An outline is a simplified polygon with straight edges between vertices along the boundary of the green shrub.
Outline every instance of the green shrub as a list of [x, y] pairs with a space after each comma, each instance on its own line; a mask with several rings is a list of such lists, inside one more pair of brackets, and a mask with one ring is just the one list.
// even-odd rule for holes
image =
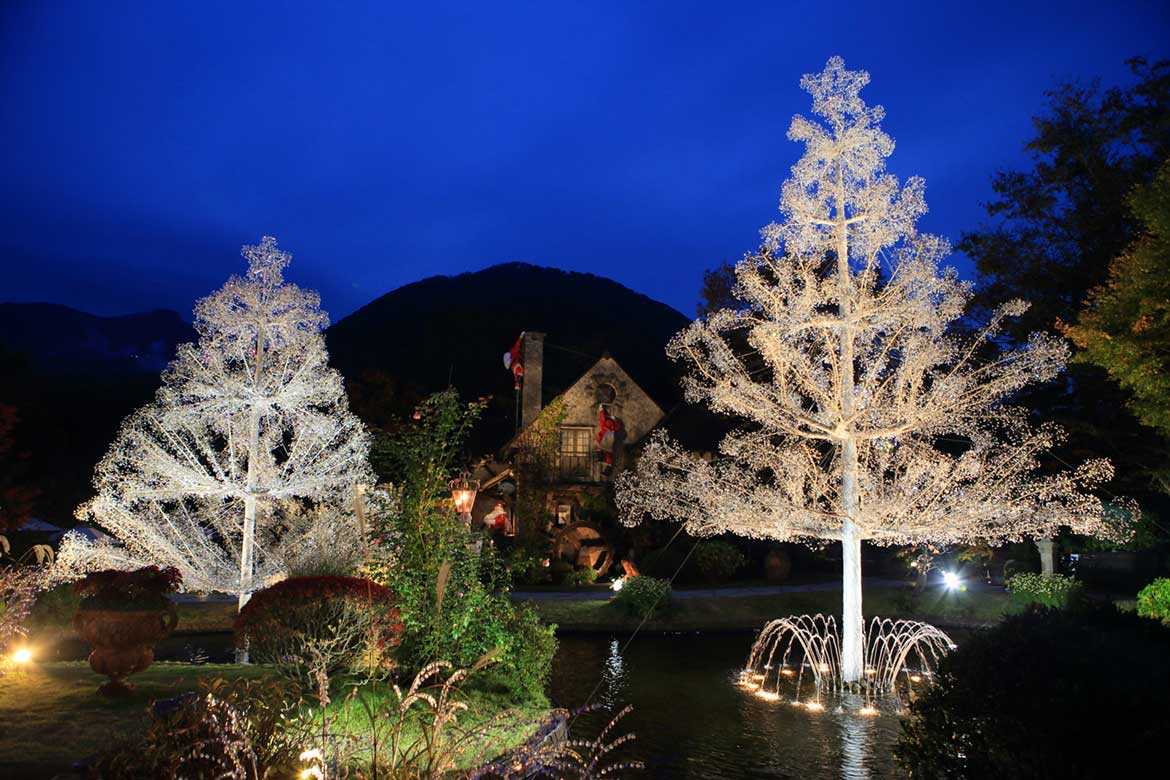
[[738, 571], [746, 565], [746, 558], [736, 546], [728, 542], [720, 540], [699, 542], [690, 557], [703, 581], [713, 584], [727, 582]]
[[71, 583], [62, 583], [48, 590], [41, 592], [37, 597], [30, 614], [30, 624], [44, 627], [51, 626], [69, 626], [81, 602], [81, 598], [76, 592]]
[[555, 636], [555, 625], [544, 625], [533, 609], [526, 605], [516, 609], [512, 618], [506, 625], [507, 629], [497, 670], [503, 672], [505, 678], [504, 683], [516, 698], [532, 701], [542, 700], [557, 648], [557, 640]]
[[1010, 558], [1003, 563], [1003, 578], [1005, 582], [1015, 576], [1022, 574], [1033, 573], [1037, 573], [1037, 566], [1030, 561], [1017, 558]]
[[1097, 778], [1118, 776], [1118, 766], [1161, 766], [1170, 737], [1170, 720], [1164, 714], [1170, 690], [1170, 630], [1159, 623], [1107, 607], [1081, 610], [1061, 610], [1033, 607], [1021, 614], [1008, 616], [994, 628], [972, 634], [941, 662], [933, 683], [913, 704], [894, 755], [910, 777], [966, 779]]
[[520, 544], [513, 548], [506, 556], [506, 564], [511, 574], [513, 581], [527, 585], [544, 584], [551, 581], [551, 564], [548, 551], [544, 545], [526, 544]]
[[575, 567], [570, 563], [564, 560], [558, 559], [551, 562], [549, 570], [552, 581], [561, 585], [570, 585], [574, 584], [574, 575]]
[[1159, 620], [1170, 625], [1170, 578], [1157, 578], [1138, 593], [1137, 602], [1137, 614], [1143, 617]]
[[237, 643], [248, 648], [258, 662], [272, 664], [282, 676], [306, 686], [312, 685], [314, 672], [320, 669], [330, 675], [361, 668], [372, 669], [388, 666], [403, 630], [396, 599], [390, 591], [373, 581], [355, 577], [326, 576], [287, 579], [255, 593], [237, 617], [235, 624]]
[[556, 647], [551, 629], [541, 628], [534, 615], [516, 608], [509, 597], [512, 576], [491, 540], [470, 531], [456, 518], [447, 481], [457, 472], [463, 443], [487, 401], [462, 404], [453, 388], [431, 396], [418, 406], [411, 422], [377, 438], [372, 457], [381, 475], [395, 487], [391, 510], [370, 519], [376, 555], [390, 563], [368, 572], [398, 597], [404, 630], [395, 657], [401, 669], [411, 675], [439, 659], [460, 668], [471, 668], [485, 653], [496, 651], [494, 670], [506, 678], [505, 685], [517, 697], [544, 699], [536, 681], [544, 681]]
[[671, 596], [671, 584], [666, 580], [643, 575], [625, 578], [623, 586], [614, 598], [614, 602], [628, 614], [635, 617], [651, 616], [669, 607]]
[[595, 583], [597, 579], [597, 570], [590, 567], [585, 567], [574, 572], [574, 583], [577, 585], [591, 585]]
[[1059, 608], [1064, 608], [1079, 603], [1083, 597], [1083, 586], [1073, 577], [1055, 574], [1046, 576], [1032, 573], [1022, 573], [1009, 578], [1005, 583], [1006, 588], [1012, 595], [1014, 602], [1019, 605], [1037, 604]]

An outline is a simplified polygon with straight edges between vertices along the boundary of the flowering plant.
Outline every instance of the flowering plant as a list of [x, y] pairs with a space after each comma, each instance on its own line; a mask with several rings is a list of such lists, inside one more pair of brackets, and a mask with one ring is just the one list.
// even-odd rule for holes
[[1046, 575], [1031, 573], [1022, 573], [1009, 578], [1005, 583], [1006, 588], [1012, 595], [1014, 600], [1022, 604], [1036, 603], [1048, 606], [1063, 608], [1078, 599], [1082, 592], [1082, 584], [1073, 577], [1056, 574]]
[[160, 608], [168, 603], [167, 595], [176, 591], [182, 582], [180, 572], [174, 567], [161, 568], [153, 565], [130, 571], [110, 569], [93, 572], [74, 584], [75, 593], [81, 598], [81, 609], [130, 610]]

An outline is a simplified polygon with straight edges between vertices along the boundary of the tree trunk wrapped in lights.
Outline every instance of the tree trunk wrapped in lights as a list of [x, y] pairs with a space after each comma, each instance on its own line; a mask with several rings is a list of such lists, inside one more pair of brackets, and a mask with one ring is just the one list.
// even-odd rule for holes
[[[341, 516], [339, 512], [304, 511], [295, 504], [347, 506], [356, 485], [373, 482], [367, 463], [369, 437], [360, 421], [349, 410], [340, 375], [329, 366], [322, 330], [328, 322], [315, 293], [284, 282], [282, 274], [291, 256], [278, 250], [274, 239], [266, 236], [259, 245], [243, 248], [250, 267], [245, 277], [232, 277], [223, 288], [198, 302], [194, 311], [198, 343], [183, 345], [165, 374], [155, 400], [128, 417], [95, 474], [96, 497], [77, 510], [79, 519], [93, 519], [116, 538], [116, 543], [89, 543], [77, 534], [67, 535], [58, 558], [58, 576], [63, 578], [95, 568], [155, 565], [178, 567], [187, 590], [232, 592], [243, 607], [253, 590], [282, 573], [289, 551], [281, 548], [321, 534], [315, 525]], [[360, 534], [340, 533], [334, 537], [360, 545]]]
[[823, 72], [802, 79], [819, 121], [796, 116], [788, 137], [807, 146], [781, 193], [782, 221], [765, 227], [761, 249], [737, 264], [735, 294], [742, 304], [696, 321], [670, 341], [667, 354], [690, 367], [684, 382], [687, 400], [742, 420], [744, 425], [724, 438], [713, 463], [692, 455], [660, 432], [649, 441], [635, 470], [620, 479], [617, 500], [627, 523], [645, 517], [682, 520], [693, 535], [733, 534], [781, 540], [838, 540], [843, 548], [842, 679], [849, 684], [862, 679], [864, 631], [861, 597], [861, 542], [882, 544], [951, 543], [1047, 536], [1064, 524], [1086, 534], [1103, 530], [1102, 503], [1086, 491], [1112, 477], [1111, 464], [1097, 459], [1067, 471], [1041, 473], [1038, 459], [1061, 439], [1058, 428], [1030, 425], [1026, 411], [1004, 403], [1022, 386], [1051, 379], [1062, 369], [1068, 350], [1062, 341], [1039, 333], [1015, 350], [995, 350], [995, 337], [1004, 319], [1025, 311], [1023, 301], [1005, 303], [983, 329], [961, 335], [958, 325], [970, 296], [970, 286], [938, 263], [950, 250], [944, 239], [917, 232], [915, 222], [926, 211], [921, 178], [901, 184], [884, 169], [894, 141], [878, 127], [884, 110], [866, 106], [858, 94], [870, 77], [833, 57]]

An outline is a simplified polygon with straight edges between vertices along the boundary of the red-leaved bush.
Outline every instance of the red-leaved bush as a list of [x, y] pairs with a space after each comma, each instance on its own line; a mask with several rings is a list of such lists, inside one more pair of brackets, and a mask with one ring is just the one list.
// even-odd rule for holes
[[275, 665], [285, 676], [305, 682], [311, 681], [314, 671], [321, 670], [329, 674], [358, 667], [384, 667], [392, 665], [392, 649], [399, 644], [403, 629], [396, 598], [390, 590], [368, 579], [343, 576], [313, 576], [287, 579], [255, 593], [237, 617], [235, 627], [238, 644], [246, 645], [258, 661]]

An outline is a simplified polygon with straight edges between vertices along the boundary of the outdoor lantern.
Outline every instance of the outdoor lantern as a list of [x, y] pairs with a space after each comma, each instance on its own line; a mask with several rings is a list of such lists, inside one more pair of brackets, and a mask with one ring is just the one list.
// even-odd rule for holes
[[470, 474], [464, 470], [459, 477], [450, 481], [449, 486], [456, 509], [460, 516], [465, 522], [469, 522], [472, 509], [480, 484], [477, 480], [470, 479]]

